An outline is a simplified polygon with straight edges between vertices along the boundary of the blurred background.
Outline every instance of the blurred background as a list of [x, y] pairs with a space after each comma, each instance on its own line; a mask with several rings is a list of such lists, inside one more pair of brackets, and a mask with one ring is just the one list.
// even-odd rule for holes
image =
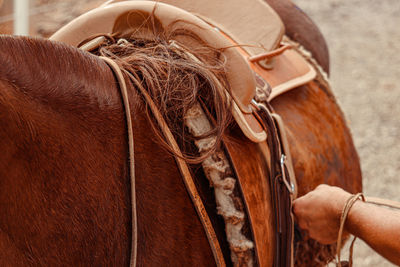
[[[364, 193], [369, 196], [376, 196], [400, 201], [400, 125], [400, 0], [292, 0], [313, 19], [320, 28], [326, 39], [330, 50], [331, 66], [331, 82], [333, 90], [348, 120], [361, 161], [364, 180]], [[29, 2], [29, 7], [26, 11], [29, 15], [29, 35], [47, 37], [75, 17], [101, 4], [103, 0], [15, 0], [21, 3]], [[355, 247], [355, 266], [394, 266], [375, 253], [359, 239]], [[13, 19], [14, 1], [10, 0], [0, 0], [0, 33], [13, 34]], [[22, 5], [22, 15], [25, 10]]]
[[0, 9], [0, 33], [12, 34], [14, 26], [14, 9], [20, 12], [19, 20], [23, 17], [26, 9], [29, 16], [29, 35], [34, 36], [48, 37], [58, 29], [74, 18], [98, 6], [106, 1], [101, 0], [25, 0], [0, 0], [0, 4], [3, 1], [3, 3]]

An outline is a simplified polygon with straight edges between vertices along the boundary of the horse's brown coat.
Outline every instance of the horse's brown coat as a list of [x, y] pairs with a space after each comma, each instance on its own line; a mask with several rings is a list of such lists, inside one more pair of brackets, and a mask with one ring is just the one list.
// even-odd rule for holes
[[[1, 235], [0, 250], [10, 255], [0, 257], [0, 265], [17, 266], [12, 260], [24, 259], [26, 264], [41, 265], [126, 265], [129, 259], [130, 221], [129, 181], [127, 176], [126, 137], [123, 112], [118, 91], [111, 73], [107, 66], [95, 57], [61, 45], [43, 41], [2, 37], [0, 41], [1, 51], [8, 51], [7, 55], [1, 54], [1, 64], [10, 67], [1, 69], [0, 112], [0, 136], [1, 140], [0, 173], [1, 180], [0, 207], [2, 211], [0, 223]], [[152, 130], [143, 112], [134, 112], [135, 152], [135, 163], [137, 170], [137, 186], [139, 239], [138, 260], [146, 266], [152, 266], [175, 262], [186, 266], [198, 264], [213, 265], [213, 259], [206, 237], [185, 189], [173, 158], [148, 136]], [[25, 57], [26, 64], [21, 67], [18, 63]], [[131, 108], [138, 111], [138, 104]], [[77, 73], [78, 67], [82, 72]]]
[[[128, 225], [129, 221], [129, 196], [126, 190], [130, 183], [125, 179], [126, 165], [125, 159], [126, 151], [122, 107], [114, 84], [112, 75], [106, 66], [93, 57], [88, 56], [67, 47], [45, 41], [6, 37], [1, 37], [1, 65], [7, 67], [0, 70], [1, 83], [0, 98], [0, 131], [1, 145], [0, 168], [1, 185], [0, 199], [1, 211], [0, 228], [2, 235], [6, 235], [26, 263], [37, 265], [75, 265], [83, 259], [89, 264], [100, 264], [106, 259], [109, 263], [123, 264], [129, 251]], [[0, 265], [17, 265], [5, 257], [0, 257]], [[98, 90], [98, 88], [110, 88], [110, 90]], [[76, 68], [83, 70], [77, 75]], [[0, 251], [7, 248], [6, 244]]]

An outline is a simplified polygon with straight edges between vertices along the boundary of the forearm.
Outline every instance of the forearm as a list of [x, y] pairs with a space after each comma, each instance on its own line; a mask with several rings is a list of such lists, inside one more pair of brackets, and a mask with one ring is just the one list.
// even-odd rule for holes
[[350, 210], [345, 226], [347, 231], [363, 240], [384, 257], [396, 264], [400, 266], [400, 212], [394, 212], [385, 208], [370, 204], [364, 203], [361, 201], [357, 201]]
[[[391, 210], [371, 204], [367, 204], [359, 200], [354, 203], [349, 212], [346, 221], [344, 230], [362, 239], [383, 256], [394, 263], [400, 266], [400, 210]], [[299, 226], [308, 232], [310, 237], [323, 244], [333, 244], [337, 240], [339, 229], [339, 224], [341, 213], [351, 195], [340, 188], [326, 185], [320, 185], [314, 190], [294, 201], [294, 210]]]

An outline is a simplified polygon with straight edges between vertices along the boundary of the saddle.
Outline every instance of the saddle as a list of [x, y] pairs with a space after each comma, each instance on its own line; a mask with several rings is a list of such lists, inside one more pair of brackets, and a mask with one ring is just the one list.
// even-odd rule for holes
[[[211, 14], [216, 23], [228, 23], [231, 29], [241, 29], [231, 33], [222, 24], [217, 28], [212, 26], [203, 20], [179, 9], [172, 7], [164, 9], [164, 5], [158, 4], [158, 16], [164, 28], [176, 20], [183, 20], [189, 22], [179, 26], [193, 31], [215, 48], [229, 47], [233, 44], [255, 44], [267, 51], [273, 50], [282, 39], [283, 25], [278, 16], [267, 4], [258, 0], [253, 0], [256, 5], [248, 5], [242, 0], [235, 0], [229, 7], [229, 14], [235, 14], [225, 18], [214, 11], [214, 3], [221, 6], [223, 1], [219, 0], [207, 6], [207, 1], [192, 5], [191, 1], [167, 0], [168, 3], [175, 4], [179, 7], [190, 7], [194, 12], [199, 13], [202, 17], [207, 14]], [[297, 53], [291, 49], [274, 58], [274, 67], [266, 69], [256, 62], [246, 62], [246, 57], [255, 56], [260, 48], [253, 48], [245, 46], [243, 49], [229, 48], [224, 53], [227, 59], [227, 74], [231, 87], [234, 104], [232, 112], [235, 119], [245, 135], [254, 142], [262, 142], [266, 140], [266, 135], [258, 121], [252, 116], [253, 110], [251, 106], [251, 100], [255, 97], [256, 85], [252, 69], [258, 73], [267, 81], [272, 90], [269, 101], [281, 94], [308, 82], [315, 78], [317, 72]], [[90, 36], [107, 33], [111, 34], [121, 30], [120, 28], [128, 28], [127, 23], [117, 23], [125, 20], [130, 22], [128, 31], [123, 30], [124, 35], [128, 35], [140, 26], [143, 18], [138, 12], [137, 6], [142, 6], [141, 11], [151, 13], [153, 6], [152, 2], [142, 1], [134, 1], [115, 3], [120, 1], [110, 1], [106, 5], [85, 14], [74, 20], [55, 33], [50, 39], [60, 41], [75, 46]], [[234, 18], [239, 17], [245, 18], [232, 11], [240, 10], [239, 6], [248, 7], [247, 14], [259, 14], [260, 16], [250, 16], [255, 19], [250, 23], [254, 23], [258, 20], [256, 25], [270, 25], [264, 28], [260, 27], [260, 32], [268, 32], [268, 36], [260, 39], [264, 35], [258, 32], [245, 30], [243, 25], [250, 25]], [[221, 38], [221, 31], [232, 39]], [[243, 32], [250, 32], [253, 34], [243, 34]], [[242, 36], [236, 39], [235, 34]], [[264, 18], [261, 22], [258, 18]]]
[[[250, 220], [255, 246], [256, 261], [261, 267], [270, 265], [265, 259], [270, 249], [265, 241], [265, 229], [264, 222], [269, 210], [274, 209], [276, 213], [275, 219], [276, 237], [274, 266], [293, 266], [293, 218], [291, 214], [291, 203], [297, 192], [295, 179], [282, 119], [273, 112], [268, 102], [285, 92], [307, 83], [315, 78], [316, 71], [291, 45], [281, 45], [284, 31], [283, 25], [278, 15], [263, 1], [253, 0], [250, 6], [247, 0], [231, 0], [228, 6], [223, 0], [186, 1], [182, 0], [162, 0], [167, 4], [149, 1], [134, 1], [120, 2], [114, 0], [77, 18], [55, 33], [50, 39], [63, 42], [76, 47], [85, 40], [94, 36], [99, 36], [84, 45], [85, 50], [91, 50], [104, 41], [102, 35], [113, 35], [119, 38], [152, 34], [154, 30], [162, 32], [168, 29], [180, 29], [192, 31], [210, 46], [221, 50], [226, 60], [226, 71], [231, 90], [225, 92], [228, 98], [232, 99], [232, 114], [248, 143], [259, 151], [260, 159], [269, 171], [270, 181], [266, 182], [263, 176], [269, 175], [263, 170], [258, 177], [250, 177], [247, 170], [241, 166], [243, 147], [226, 144], [226, 149], [238, 179]], [[183, 44], [190, 49], [195, 49], [198, 44], [184, 37], [177, 37], [176, 41]], [[155, 29], [143, 23], [152, 13], [157, 21]], [[253, 206], [255, 198], [266, 200]], [[179, 8], [193, 12], [196, 16]]]

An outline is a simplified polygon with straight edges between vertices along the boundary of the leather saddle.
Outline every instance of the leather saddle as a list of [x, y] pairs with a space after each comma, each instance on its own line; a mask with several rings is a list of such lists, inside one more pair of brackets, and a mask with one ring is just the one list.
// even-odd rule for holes
[[[248, 62], [246, 58], [257, 55], [261, 49], [267, 51], [275, 49], [280, 43], [284, 30], [283, 25], [278, 15], [264, 2], [257, 0], [252, 0], [252, 5], [248, 5], [245, 0], [232, 0], [228, 6], [223, 0], [209, 1], [164, 0], [166, 3], [175, 5], [181, 8], [187, 8], [201, 17], [199, 17], [175, 7], [158, 3], [156, 14], [164, 29], [177, 20], [187, 21], [184, 23], [179, 23], [174, 27], [180, 27], [191, 30], [213, 47], [218, 48], [230, 47], [234, 44], [254, 44], [258, 47], [244, 46], [244, 48], [231, 48], [225, 49], [224, 55], [227, 59], [227, 74], [231, 87], [231, 95], [234, 101], [232, 112], [235, 119], [245, 135], [254, 142], [262, 142], [266, 140], [266, 134], [256, 118], [252, 115], [254, 111], [251, 105], [251, 101], [256, 95], [256, 85], [253, 70], [268, 82], [272, 90], [269, 100], [285, 92], [308, 82], [315, 78], [315, 71], [298, 53], [291, 49], [274, 58], [274, 68], [264, 69], [260, 64]], [[142, 26], [143, 16], [148, 16], [154, 8], [154, 3], [150, 1], [128, 1], [122, 2], [114, 0], [77, 18], [55, 33], [50, 39], [60, 41], [75, 46], [87, 38], [99, 34], [112, 34], [119, 32], [126, 36]], [[229, 39], [221, 37], [221, 31], [231, 38]], [[245, 29], [248, 25], [253, 26], [251, 31]], [[185, 45], [190, 45], [186, 41]], [[129, 21], [129, 25], [125, 22]]]
[[[194, 32], [204, 41], [216, 49], [223, 48], [223, 55], [226, 59], [227, 78], [230, 84], [231, 92], [226, 91], [227, 96], [233, 98], [232, 113], [234, 118], [247, 140], [248, 144], [256, 147], [264, 157], [265, 168], [274, 169], [273, 164], [268, 158], [273, 153], [267, 142], [267, 136], [274, 135], [274, 130], [268, 130], [262, 118], [258, 113], [254, 100], [259, 89], [265, 94], [267, 102], [285, 92], [307, 83], [316, 78], [316, 70], [292, 47], [280, 51], [284, 28], [279, 16], [262, 0], [231, 0], [228, 5], [224, 0], [189, 1], [185, 0], [161, 0], [166, 3], [147, 1], [124, 1], [113, 0], [77, 18], [56, 32], [50, 39], [77, 46], [83, 41], [94, 36], [109, 34], [116, 35], [120, 38], [126, 38], [134, 34], [153, 34], [154, 27], [143, 23], [153, 14], [157, 21], [155, 31], [184, 29]], [[251, 222], [263, 222], [271, 209], [268, 197], [276, 187], [273, 182], [268, 183], [256, 177], [250, 177], [245, 168], [237, 167], [236, 171]], [[280, 137], [282, 154], [286, 155], [286, 164], [281, 163], [283, 177], [286, 171], [289, 177], [285, 182], [291, 194], [284, 212], [290, 213], [291, 201], [296, 195], [296, 184], [288, 146], [285, 140], [284, 126], [279, 116], [275, 115], [274, 120]], [[261, 266], [270, 265], [265, 260], [270, 249], [264, 240], [265, 234], [264, 223], [251, 223], [255, 243], [258, 262]], [[242, 155], [239, 148], [227, 147], [233, 165], [239, 166]], [[177, 37], [177, 42], [182, 43], [187, 47], [195, 49], [198, 44], [183, 37]], [[265, 53], [273, 53], [279, 51], [272, 60], [253, 60], [249, 60]], [[89, 50], [104, 41], [99, 37], [85, 44]], [[265, 80], [272, 92], [267, 92], [265, 86], [261, 89], [255, 78]], [[255, 196], [262, 196], [266, 200], [251, 206]], [[278, 266], [290, 266], [294, 263], [290, 260], [285, 264], [274, 264]], [[289, 256], [293, 256], [293, 250], [287, 247]], [[260, 171], [259, 176], [266, 176], [266, 172]], [[190, 13], [180, 8], [188, 9]], [[261, 167], [254, 165], [256, 169]], [[284, 253], [286, 248], [281, 249]]]

